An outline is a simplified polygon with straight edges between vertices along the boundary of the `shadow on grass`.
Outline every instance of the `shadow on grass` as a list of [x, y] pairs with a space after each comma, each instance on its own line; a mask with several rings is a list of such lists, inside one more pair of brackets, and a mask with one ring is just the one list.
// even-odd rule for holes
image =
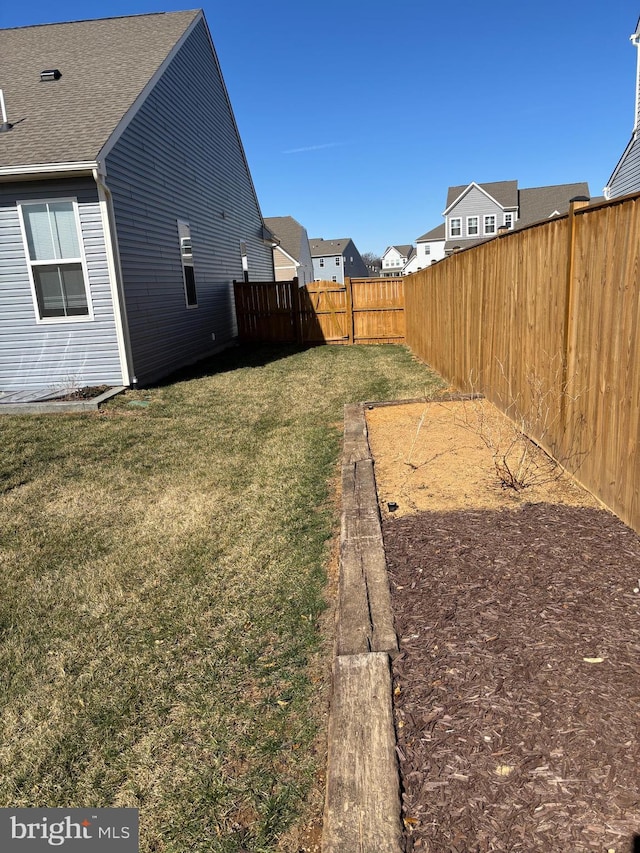
[[245, 344], [230, 347], [214, 355], [182, 368], [159, 380], [144, 387], [149, 388], [159, 388], [168, 386], [178, 382], [196, 379], [246, 368], [261, 367], [274, 362], [286, 359], [316, 347], [314, 345], [276, 344], [270, 345], [266, 344], [252, 345]]

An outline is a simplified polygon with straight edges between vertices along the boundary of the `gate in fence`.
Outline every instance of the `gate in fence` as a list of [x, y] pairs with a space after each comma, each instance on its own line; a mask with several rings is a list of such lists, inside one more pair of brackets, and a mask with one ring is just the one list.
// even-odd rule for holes
[[405, 343], [404, 279], [347, 278], [344, 285], [336, 282], [317, 281], [300, 288], [297, 280], [277, 282], [254, 282], [234, 281], [234, 291], [239, 340], [245, 342], [269, 342], [347, 344]]

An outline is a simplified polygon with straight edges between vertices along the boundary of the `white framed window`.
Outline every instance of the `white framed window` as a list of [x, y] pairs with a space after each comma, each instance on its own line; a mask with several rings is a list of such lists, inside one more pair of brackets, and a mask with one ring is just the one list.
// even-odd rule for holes
[[493, 213], [489, 215], [484, 215], [484, 234], [487, 235], [496, 234], [496, 217]]
[[479, 216], [467, 216], [467, 236], [474, 237], [479, 235]]
[[185, 298], [187, 308], [196, 308], [198, 305], [193, 258], [190, 227], [188, 223], [181, 220], [177, 220], [182, 267]]
[[17, 202], [37, 320], [41, 323], [93, 320], [93, 311], [88, 286], [88, 277], [81, 235], [77, 198]]
[[335, 264], [336, 266], [340, 266], [340, 256], [336, 256], [335, 259]]
[[462, 228], [462, 221], [460, 217], [450, 218], [450, 237], [460, 237]]
[[504, 212], [504, 220], [503, 224], [509, 228], [509, 229], [513, 229], [514, 225], [514, 219], [515, 215], [514, 212]]
[[319, 261], [319, 265], [320, 267], [324, 267], [324, 258], [320, 258]]
[[426, 255], [430, 255], [431, 253], [431, 248], [429, 244], [426, 244], [424, 248], [424, 254]]
[[332, 276], [332, 282], [337, 282], [337, 276]]

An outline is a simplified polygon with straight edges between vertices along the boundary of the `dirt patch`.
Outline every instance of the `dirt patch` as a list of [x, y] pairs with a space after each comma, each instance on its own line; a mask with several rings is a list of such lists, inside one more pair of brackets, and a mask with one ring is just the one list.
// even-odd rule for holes
[[52, 399], [63, 401], [74, 401], [91, 400], [110, 390], [112, 386], [104, 385], [98, 386], [87, 386], [67, 391], [62, 391]]
[[[638, 728], [640, 721], [640, 538], [565, 477], [516, 493], [499, 486], [490, 453], [459, 420], [458, 404], [435, 405], [415, 436], [424, 405], [373, 409], [367, 415], [383, 516], [383, 527], [395, 621], [401, 651], [393, 663], [395, 715], [403, 794], [403, 813], [407, 851], [632, 851], [640, 833], [640, 798]], [[399, 503], [396, 514], [385, 510], [388, 499]]]
[[[518, 509], [526, 503], [546, 501], [568, 505], [597, 506], [596, 500], [556, 467], [544, 452], [525, 439], [514, 442], [514, 425], [486, 400], [469, 401], [416, 403], [399, 406], [374, 407], [366, 412], [370, 446], [374, 460], [380, 503], [385, 513], [389, 502], [397, 503], [396, 516], [418, 511], [449, 511], [468, 508], [481, 509]], [[531, 484], [521, 491], [503, 487], [496, 471], [493, 453], [487, 446], [487, 438], [502, 450], [510, 450], [508, 456], [514, 469], [524, 448], [528, 456], [529, 469], [526, 476]]]

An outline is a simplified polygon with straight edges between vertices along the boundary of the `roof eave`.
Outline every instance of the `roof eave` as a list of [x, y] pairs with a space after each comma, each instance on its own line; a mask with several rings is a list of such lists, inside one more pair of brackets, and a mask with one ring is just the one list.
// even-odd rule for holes
[[81, 175], [93, 175], [95, 169], [99, 169], [99, 163], [95, 161], [81, 161], [77, 162], [36, 164], [28, 164], [17, 166], [8, 166], [0, 167], [0, 181], [5, 182], [9, 181], [24, 180], [49, 179], [69, 177]]

